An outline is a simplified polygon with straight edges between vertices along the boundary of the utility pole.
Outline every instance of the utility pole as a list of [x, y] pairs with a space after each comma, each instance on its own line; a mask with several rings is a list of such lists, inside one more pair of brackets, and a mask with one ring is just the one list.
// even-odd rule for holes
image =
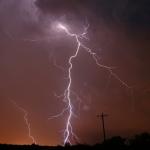
[[103, 111], [101, 115], [97, 115], [98, 118], [101, 118], [102, 122], [102, 127], [103, 133], [104, 143], [106, 141], [106, 137], [105, 124], [105, 117], [109, 116], [108, 115], [103, 113]]

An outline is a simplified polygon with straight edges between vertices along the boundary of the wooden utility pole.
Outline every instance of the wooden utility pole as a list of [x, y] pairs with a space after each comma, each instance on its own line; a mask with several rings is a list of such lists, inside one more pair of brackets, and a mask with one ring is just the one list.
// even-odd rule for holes
[[109, 116], [108, 115], [103, 113], [103, 111], [101, 115], [97, 115], [97, 117], [101, 118], [102, 122], [102, 127], [103, 133], [104, 143], [106, 140], [106, 136], [105, 123], [105, 117]]

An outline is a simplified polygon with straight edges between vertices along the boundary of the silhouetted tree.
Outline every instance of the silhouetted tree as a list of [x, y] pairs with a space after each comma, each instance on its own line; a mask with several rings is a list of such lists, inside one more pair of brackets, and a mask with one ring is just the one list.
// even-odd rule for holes
[[150, 134], [148, 133], [144, 133], [136, 135], [134, 139], [130, 140], [130, 146], [135, 149], [145, 149], [143, 150], [147, 149], [150, 150]]
[[104, 148], [117, 149], [125, 149], [126, 148], [125, 139], [123, 139], [123, 138], [119, 136], [114, 136], [116, 137], [112, 137], [111, 139], [106, 140], [103, 144]]

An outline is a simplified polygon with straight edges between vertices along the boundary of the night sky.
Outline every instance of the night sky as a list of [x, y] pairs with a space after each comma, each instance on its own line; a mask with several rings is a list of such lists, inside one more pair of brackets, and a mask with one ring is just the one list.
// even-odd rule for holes
[[72, 118], [72, 123], [74, 131], [78, 136], [81, 143], [93, 144], [102, 141], [103, 136], [101, 126], [101, 120], [95, 116], [103, 112], [109, 115], [105, 120], [107, 132], [107, 137], [118, 135], [126, 137], [146, 131], [150, 132], [150, 0], [0, 0], [0, 119], [0, 143], [25, 144], [31, 144], [32, 142], [28, 135], [28, 131], [23, 118], [24, 114], [11, 103], [11, 99], [28, 111], [28, 117], [31, 127], [31, 132], [38, 144], [43, 144], [52, 145], [63, 144], [63, 131], [65, 127], [65, 123], [68, 113], [65, 113], [62, 117], [48, 121], [48, 118], [61, 112], [65, 105], [63, 98], [57, 98], [57, 95], [62, 95], [67, 85], [67, 70], [69, 66], [68, 61], [69, 57], [73, 54], [76, 48], [76, 41], [62, 32], [58, 32], [55, 27], [55, 22], [61, 22], [67, 24], [73, 33], [81, 33], [88, 21], [90, 25], [87, 36], [89, 40], [85, 40], [85, 44], [92, 49], [99, 57], [100, 63], [113, 67], [113, 71], [125, 82], [133, 88], [128, 88], [123, 85], [113, 77], [104, 69], [97, 67], [91, 56], [81, 48], [80, 52], [77, 58], [73, 60], [72, 81], [72, 89], [78, 96], [73, 93], [72, 98], [74, 106], [74, 111], [77, 117]]

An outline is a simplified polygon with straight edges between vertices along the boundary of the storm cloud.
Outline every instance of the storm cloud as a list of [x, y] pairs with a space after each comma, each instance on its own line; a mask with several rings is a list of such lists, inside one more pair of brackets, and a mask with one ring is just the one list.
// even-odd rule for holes
[[36, 0], [36, 5], [40, 8], [42, 12], [46, 13], [50, 13], [59, 16], [64, 15], [68, 16], [72, 14], [79, 17], [86, 17], [89, 19], [96, 17], [97, 19], [109, 22], [118, 23], [122, 23], [128, 27], [134, 28], [136, 27], [140, 28], [141, 27], [149, 27], [150, 25], [150, 17], [149, 19], [150, 13], [150, 2], [147, 0], [136, 0], [138, 1], [132, 0], [82, 0]]

